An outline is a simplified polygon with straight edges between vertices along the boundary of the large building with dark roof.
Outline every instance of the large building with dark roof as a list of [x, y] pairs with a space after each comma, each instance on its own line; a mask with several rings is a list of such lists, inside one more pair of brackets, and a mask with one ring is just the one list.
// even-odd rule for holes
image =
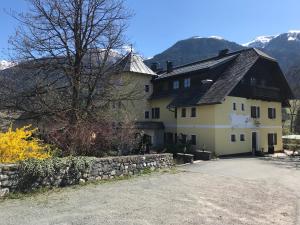
[[[140, 58], [133, 53], [129, 53], [119, 64], [119, 72], [125, 72], [129, 74], [137, 74], [142, 77], [140, 85], [145, 93], [145, 104], [139, 104], [136, 116], [137, 126], [145, 132], [153, 146], [161, 146], [179, 143], [187, 143], [195, 149], [204, 149], [212, 151], [219, 155], [227, 155], [245, 153], [253, 153], [257, 151], [272, 151], [282, 150], [282, 118], [281, 113], [282, 107], [289, 107], [288, 100], [293, 98], [292, 92], [276, 60], [257, 49], [251, 48], [231, 53], [222, 50], [216, 57], [176, 67], [168, 62], [167, 70], [156, 74], [144, 64]], [[136, 111], [136, 107], [132, 107], [132, 111]]]

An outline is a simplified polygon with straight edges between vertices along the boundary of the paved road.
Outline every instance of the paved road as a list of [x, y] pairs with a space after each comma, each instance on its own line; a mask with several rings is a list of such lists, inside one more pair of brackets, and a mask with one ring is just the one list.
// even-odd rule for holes
[[298, 170], [298, 162], [272, 161], [253, 158], [241, 158], [237, 159], [224, 159], [185, 166], [179, 168], [179, 173], [155, 174], [124, 181], [95, 185], [89, 185], [78, 188], [67, 188], [57, 192], [45, 194], [19, 200], [8, 200], [0, 203], [0, 225], [82, 225], [115, 224], [125, 225], [137, 224], [169, 224], [240, 225], [244, 224], [251, 225], [279, 225], [300, 224], [297, 220], [299, 208], [299, 198], [297, 194], [300, 190], [300, 170]]

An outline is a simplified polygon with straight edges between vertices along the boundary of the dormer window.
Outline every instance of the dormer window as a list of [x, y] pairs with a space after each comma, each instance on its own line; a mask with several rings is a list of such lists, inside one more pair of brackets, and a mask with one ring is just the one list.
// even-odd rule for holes
[[173, 89], [178, 89], [179, 87], [179, 82], [180, 81], [176, 80], [174, 81], [173, 82]]
[[184, 86], [185, 88], [189, 88], [190, 86], [190, 78], [185, 78], [184, 81]]
[[251, 86], [257, 85], [256, 84], [256, 78], [252, 77], [251, 76], [250, 81]]

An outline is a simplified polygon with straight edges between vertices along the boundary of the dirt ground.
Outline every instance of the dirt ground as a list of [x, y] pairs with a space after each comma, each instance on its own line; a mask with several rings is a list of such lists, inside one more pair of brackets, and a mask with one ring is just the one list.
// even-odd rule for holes
[[300, 224], [299, 215], [300, 161], [293, 160], [251, 158], [231, 158], [197, 163], [190, 165], [178, 167], [178, 173], [157, 173], [132, 179], [96, 185], [89, 185], [76, 188], [66, 188], [56, 192], [51, 192], [21, 199], [0, 201], [0, 225], [83, 225], [116, 224], [124, 225], [159, 224], [169, 224], [240, 225], [244, 224], [263, 225], [273, 224], [278, 225]]

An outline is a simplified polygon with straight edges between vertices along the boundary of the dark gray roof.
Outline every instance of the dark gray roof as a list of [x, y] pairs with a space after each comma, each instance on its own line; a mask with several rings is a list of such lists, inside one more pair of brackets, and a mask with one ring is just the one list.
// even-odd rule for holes
[[166, 78], [172, 76], [190, 72], [203, 70], [205, 69], [209, 69], [213, 68], [230, 61], [234, 59], [238, 54], [234, 54], [232, 55], [226, 56], [221, 58], [219, 57], [214, 58], [207, 60], [205, 60], [189, 64], [174, 68], [173, 71], [168, 73], [166, 72], [160, 75], [155, 79], [159, 79]]
[[262, 57], [270, 60], [277, 61], [276, 59], [272, 57], [258, 49], [254, 48], [253, 50], [255, 50], [258, 55]]
[[143, 74], [156, 75], [150, 68], [145, 65], [142, 58], [138, 55], [131, 52], [127, 55], [116, 64], [117, 71], [120, 72], [130, 72], [139, 73]]
[[235, 60], [212, 85], [208, 90], [202, 97], [198, 102], [198, 104], [208, 104], [221, 103], [223, 100], [233, 89], [246, 74], [259, 58], [259, 56], [255, 50], [249, 50], [247, 51], [242, 51], [239, 55]]
[[[250, 48], [220, 56], [175, 68], [172, 72], [163, 74], [154, 80], [171, 78], [173, 76], [178, 76], [193, 72], [197, 72], [197, 77], [204, 73], [209, 73], [212, 77], [213, 83], [200, 86], [196, 90], [184, 91], [174, 95], [173, 101], [169, 105], [169, 107], [175, 107], [186, 106], [221, 103], [227, 95], [228, 96], [240, 81], [256, 63], [258, 59], [262, 58], [277, 63], [276, 60], [258, 49]], [[293, 95], [284, 75], [277, 64], [278, 71], [278, 75], [282, 77], [284, 87], [287, 89], [287, 93], [292, 97]], [[219, 70], [218, 68], [224, 68]]]

